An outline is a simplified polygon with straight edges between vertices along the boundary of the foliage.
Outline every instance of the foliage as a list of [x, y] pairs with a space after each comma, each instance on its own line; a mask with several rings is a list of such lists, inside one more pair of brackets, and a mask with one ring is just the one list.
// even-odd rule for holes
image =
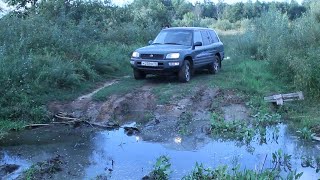
[[[274, 114], [264, 113], [263, 114], [264, 110], [255, 109], [251, 107], [252, 111], [256, 111], [256, 114], [252, 116], [254, 120], [250, 121], [245, 119], [241, 120], [241, 119], [233, 121], [225, 121], [223, 117], [216, 113], [212, 113], [211, 123], [212, 133], [218, 136], [230, 139], [235, 139], [235, 140], [249, 144], [253, 139], [258, 138], [260, 139], [260, 143], [266, 143], [266, 128], [280, 123], [281, 116], [278, 114]], [[275, 129], [273, 136], [274, 140], [278, 139], [277, 129]]]
[[0, 139], [1, 139], [6, 135], [9, 130], [20, 130], [25, 124], [26, 123], [22, 121], [18, 121], [12, 122], [8, 120], [0, 120]]
[[[128, 15], [119, 8], [115, 8], [106, 3], [95, 1], [81, 1], [67, 2], [61, 0], [57, 1], [40, 1], [33, 10], [25, 10], [25, 16], [21, 17], [19, 12], [12, 12], [0, 19], [0, 42], [0, 81], [3, 85], [0, 89], [1, 98], [0, 103], [1, 110], [0, 118], [10, 121], [25, 121], [42, 122], [48, 120], [48, 111], [45, 106], [49, 101], [76, 97], [80, 92], [89, 87], [94, 83], [108, 77], [117, 77], [127, 73], [131, 69], [127, 61], [133, 51], [142, 41], [146, 42], [157, 28], [142, 29], [138, 27], [132, 29], [128, 23], [131, 17], [122, 17]], [[136, 34], [146, 34], [146, 36], [131, 36], [123, 34]], [[148, 31], [153, 33], [140, 33]], [[119, 36], [114, 36], [116, 31]]]
[[[319, 96], [319, 62], [319, 27], [320, 18], [318, 1], [313, 1], [300, 5], [294, 2], [288, 3], [274, 2], [270, 3], [260, 2], [237, 3], [230, 5], [220, 1], [216, 4], [208, 1], [199, 2], [194, 5], [184, 0], [174, 0], [168, 1], [136, 0], [124, 7], [118, 7], [113, 5], [108, 1], [59, 0], [55, 1], [21, 0], [5, 0], [12, 5], [16, 5], [16, 9], [0, 19], [0, 82], [1, 106], [0, 119], [12, 121], [35, 121], [39, 122], [48, 120], [49, 114], [46, 105], [49, 101], [71, 99], [85, 89], [97, 82], [109, 77], [117, 77], [128, 73], [130, 68], [127, 59], [135, 48], [153, 38], [162, 27], [172, 23], [179, 26], [206, 26], [225, 30], [234, 29], [252, 29], [249, 21], [254, 21], [254, 31], [244, 34], [241, 38], [236, 38], [230, 43], [237, 43], [236, 51], [251, 55], [256, 59], [265, 59], [269, 61], [263, 63], [272, 69], [277, 76], [288, 77], [287, 81], [292, 83], [295, 88], [304, 88], [313, 96]], [[248, 92], [257, 91], [264, 92], [266, 85], [261, 84], [261, 78], [265, 78], [260, 73], [261, 69], [253, 70], [257, 65], [253, 61], [244, 63], [236, 70], [244, 76], [235, 81], [241, 89], [248, 85]], [[254, 78], [245, 80], [249, 76]], [[256, 20], [252, 20], [258, 17], [262, 17]]]
[[[201, 164], [196, 163], [196, 165], [192, 172], [188, 175], [183, 177], [184, 180], [199, 180], [222, 179], [230, 180], [235, 179], [251, 179], [264, 180], [269, 179], [267, 180], [278, 179], [282, 179], [283, 174], [282, 173], [282, 169], [275, 168], [269, 169], [265, 169], [258, 171], [244, 169], [246, 170], [241, 171], [239, 166], [233, 167], [232, 169], [232, 173], [229, 173], [228, 168], [227, 166], [220, 166], [214, 169], [206, 168]], [[282, 154], [281, 150], [280, 150], [275, 153], [276, 155], [275, 159], [278, 159], [272, 162], [278, 166], [280, 162], [281, 163], [285, 166], [289, 165], [291, 166], [290, 162], [292, 157], [286, 154]], [[297, 180], [295, 179], [300, 179], [303, 173], [297, 173], [297, 171], [296, 170], [292, 171], [289, 168], [289, 171], [286, 176], [288, 176], [284, 179]]]
[[158, 158], [153, 168], [153, 170], [150, 174], [150, 179], [159, 180], [165, 180], [169, 179], [169, 177], [172, 171], [170, 169], [171, 165], [168, 157], [163, 155]]
[[[264, 59], [268, 61], [269, 66], [275, 74], [291, 84], [292, 87], [308, 92], [312, 96], [320, 96], [319, 78], [320, 79], [318, 58], [319, 60], [319, 49], [317, 48], [319, 45], [320, 32], [319, 23], [315, 15], [311, 13], [306, 13], [303, 17], [296, 19], [294, 23], [291, 23], [288, 17], [282, 15], [279, 11], [273, 10], [269, 10], [269, 12], [261, 16], [261, 18], [255, 21], [255, 28], [241, 39], [239, 43], [239, 51], [245, 49], [242, 53], [248, 53], [256, 59]], [[311, 10], [318, 6], [312, 6]]]
[[243, 141], [247, 144], [249, 144], [251, 142], [255, 135], [255, 132], [253, 128], [248, 125], [249, 124], [244, 121], [231, 121], [227, 122], [225, 121], [221, 121], [213, 120], [213, 118], [211, 122], [212, 132], [213, 134], [228, 138], [235, 139], [239, 141]]
[[29, 180], [40, 179], [52, 178], [52, 175], [60, 171], [62, 171], [62, 167], [61, 166], [63, 163], [60, 156], [55, 156], [57, 157], [54, 157], [45, 161], [39, 162], [33, 165], [17, 178], [20, 179], [25, 179]]
[[273, 153], [272, 152], [272, 157], [273, 169], [279, 170], [279, 171], [283, 168], [284, 171], [288, 171], [286, 170], [292, 171], [292, 166], [290, 161], [291, 159], [291, 155], [290, 155], [283, 153], [281, 149], [279, 149], [279, 150]]
[[218, 20], [213, 26], [217, 29], [226, 31], [229, 30], [234, 29], [233, 25], [229, 20], [225, 19], [221, 20]]
[[192, 121], [193, 116], [192, 112], [188, 111], [186, 112], [184, 112], [180, 115], [178, 123], [178, 133], [181, 135], [188, 135], [190, 133], [187, 127]]
[[303, 156], [301, 157], [302, 163], [301, 161], [301, 166], [305, 168], [308, 167], [312, 168], [316, 170], [316, 173], [320, 173], [320, 156], [316, 157], [307, 156]]
[[312, 140], [312, 136], [313, 134], [311, 130], [312, 129], [306, 128], [308, 127], [303, 127], [303, 128], [297, 131], [299, 135], [302, 139], [311, 140]]

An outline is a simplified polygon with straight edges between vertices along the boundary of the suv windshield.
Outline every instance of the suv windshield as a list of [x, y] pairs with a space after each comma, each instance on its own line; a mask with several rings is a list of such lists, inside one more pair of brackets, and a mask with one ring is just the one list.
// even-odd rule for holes
[[155, 39], [153, 43], [154, 44], [169, 44], [180, 45], [191, 46], [192, 40], [192, 31], [182, 30], [162, 30]]

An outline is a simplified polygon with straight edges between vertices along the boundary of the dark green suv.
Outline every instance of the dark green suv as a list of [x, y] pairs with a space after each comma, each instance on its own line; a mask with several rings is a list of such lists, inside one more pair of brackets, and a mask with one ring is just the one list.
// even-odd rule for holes
[[152, 74], [167, 75], [176, 74], [181, 82], [188, 82], [195, 69], [203, 68], [208, 69], [209, 73], [214, 74], [218, 72], [221, 67], [221, 62], [224, 57], [224, 49], [223, 44], [214, 30], [209, 28], [187, 27], [176, 27], [172, 28], [163, 29], [154, 40], [149, 42], [149, 46], [140, 48], [133, 52], [130, 62], [134, 72], [134, 79], [144, 79], [147, 74]]

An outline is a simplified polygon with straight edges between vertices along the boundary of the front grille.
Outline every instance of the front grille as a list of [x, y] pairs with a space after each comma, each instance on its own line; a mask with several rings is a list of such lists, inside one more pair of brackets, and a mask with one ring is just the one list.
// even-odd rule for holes
[[164, 55], [162, 54], [142, 54], [140, 55], [141, 59], [156, 59], [160, 60], [164, 58]]

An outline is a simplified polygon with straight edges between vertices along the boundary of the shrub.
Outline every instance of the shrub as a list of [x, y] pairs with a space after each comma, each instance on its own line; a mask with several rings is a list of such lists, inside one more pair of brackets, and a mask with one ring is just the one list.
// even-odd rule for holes
[[254, 26], [253, 30], [250, 30], [237, 40], [238, 44], [235, 49], [235, 52], [239, 52], [248, 55], [257, 59], [267, 60], [270, 67], [275, 74], [287, 82], [293, 87], [297, 89], [302, 90], [308, 93], [312, 96], [316, 97], [320, 97], [320, 74], [319, 67], [320, 51], [318, 47], [320, 46], [320, 24], [315, 8], [320, 6], [317, 2], [311, 6], [311, 10], [299, 18], [293, 21], [290, 21], [287, 16], [282, 14], [276, 10], [270, 10], [254, 21]]
[[[62, 94], [69, 94], [68, 97], [71, 98], [76, 95], [75, 90], [106, 77], [126, 74], [130, 67], [128, 61], [130, 54], [135, 47], [126, 45], [131, 44], [135, 42], [149, 38], [151, 33], [136, 38], [135, 33], [140, 33], [144, 30], [137, 27], [133, 30], [128, 27], [124, 30], [119, 27], [127, 25], [125, 23], [116, 27], [108, 27], [101, 19], [111, 21], [108, 16], [108, 7], [99, 10], [100, 14], [95, 11], [95, 7], [101, 7], [101, 4], [79, 2], [71, 5], [82, 6], [76, 11], [71, 11], [67, 15], [64, 6], [59, 6], [60, 1], [54, 3], [50, 2], [41, 2], [37, 11], [30, 11], [27, 15], [22, 18], [18, 14], [12, 13], [7, 15], [0, 19], [0, 82], [2, 85], [0, 89], [1, 98], [0, 103], [1, 110], [0, 115], [0, 119], [32, 121], [37, 122], [47, 120], [48, 114], [45, 104], [50, 101], [60, 99]], [[123, 33], [116, 37], [112, 34], [105, 32], [116, 31], [116, 28], [120, 28]], [[77, 14], [80, 9], [84, 10], [84, 13]], [[148, 32], [154, 32], [155, 29], [150, 28]], [[120, 39], [123, 35], [128, 38]]]
[[234, 29], [233, 25], [230, 21], [225, 19], [221, 20], [219, 19], [213, 26], [217, 29], [227, 31], [225, 30], [229, 30]]

